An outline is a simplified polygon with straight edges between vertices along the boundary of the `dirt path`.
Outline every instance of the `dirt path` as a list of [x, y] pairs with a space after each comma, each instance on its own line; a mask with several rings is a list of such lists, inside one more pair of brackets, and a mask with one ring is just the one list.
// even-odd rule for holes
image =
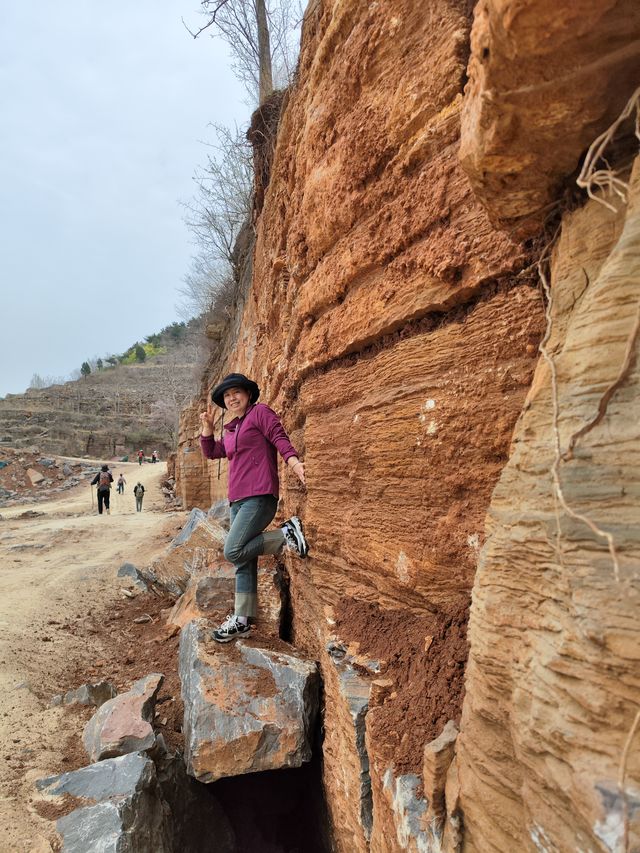
[[[14, 506], [3, 509], [0, 533], [0, 853], [51, 849], [43, 841], [52, 826], [34, 810], [34, 780], [60, 770], [71, 721], [65, 708], [47, 708], [51, 696], [66, 688], [69, 668], [85, 660], [88, 669], [96, 659], [109, 656], [108, 636], [101, 628], [101, 616], [121, 595], [116, 573], [124, 560], [143, 566], [163, 550], [185, 518], [185, 513], [166, 513], [159, 482], [166, 476], [166, 465], [122, 463], [113, 468], [114, 478], [122, 471], [127, 481], [125, 496], [119, 496], [113, 488], [111, 514], [98, 517], [87, 482], [52, 502]], [[139, 479], [146, 489], [142, 513], [136, 513], [133, 487]], [[29, 520], [17, 517], [27, 509], [46, 514]]]

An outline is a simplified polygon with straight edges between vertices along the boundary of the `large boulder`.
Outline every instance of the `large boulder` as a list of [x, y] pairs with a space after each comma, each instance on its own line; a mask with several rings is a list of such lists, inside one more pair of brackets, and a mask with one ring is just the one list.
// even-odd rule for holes
[[133, 753], [120, 757], [106, 760], [75, 771], [41, 780], [35, 784], [46, 798], [76, 798], [88, 804], [58, 819], [56, 827], [63, 840], [63, 853], [139, 853], [146, 850], [155, 853], [169, 853], [172, 849], [166, 811], [163, 804], [153, 762], [146, 756], [139, 753]]
[[312, 731], [319, 700], [319, 679], [315, 662], [299, 659], [284, 642], [278, 651], [256, 647], [240, 640], [232, 646], [220, 646], [206, 638], [208, 624], [204, 619], [188, 623], [181, 633], [179, 663], [184, 710], [185, 759], [188, 772], [201, 782], [213, 782], [220, 778], [253, 772], [299, 766], [310, 759]]
[[154, 673], [136, 682], [130, 690], [104, 703], [87, 723], [83, 736], [83, 743], [90, 759], [94, 761], [152, 748], [155, 744], [156, 738], [152, 725], [157, 695], [163, 680], [162, 674]]
[[211, 563], [221, 558], [224, 544], [224, 531], [220, 525], [208, 518], [203, 511], [195, 509], [180, 533], [172, 542], [166, 552], [151, 563], [147, 569], [140, 569], [139, 573], [146, 582], [176, 598], [184, 592], [191, 577], [204, 572]]

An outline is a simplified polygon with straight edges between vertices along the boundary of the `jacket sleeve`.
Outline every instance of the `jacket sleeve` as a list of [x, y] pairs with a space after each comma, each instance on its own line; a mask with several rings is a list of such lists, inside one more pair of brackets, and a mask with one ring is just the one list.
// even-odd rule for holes
[[110, 481], [112, 484], [114, 481], [114, 479], [111, 473], [109, 473]]
[[91, 482], [92, 483], [89, 485], [94, 485], [98, 483], [99, 478], [99, 474], [97, 474]]
[[290, 458], [299, 455], [291, 443], [289, 438], [280, 420], [274, 411], [264, 404], [257, 406], [256, 419], [260, 429], [268, 440], [275, 446], [285, 462]]
[[200, 435], [200, 444], [203, 455], [209, 459], [215, 459], [226, 458], [226, 453], [223, 440], [216, 440], [214, 436], [209, 436], [207, 437]]

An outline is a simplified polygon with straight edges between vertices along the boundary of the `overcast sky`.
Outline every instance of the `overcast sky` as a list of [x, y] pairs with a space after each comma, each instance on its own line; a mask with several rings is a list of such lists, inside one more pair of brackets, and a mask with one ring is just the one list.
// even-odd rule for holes
[[0, 320], [0, 394], [25, 391], [33, 374], [66, 376], [87, 358], [125, 350], [129, 345], [179, 318], [175, 309], [181, 280], [188, 269], [192, 248], [179, 203], [192, 197], [194, 168], [207, 158], [202, 141], [214, 139], [208, 123], [247, 123], [249, 112], [244, 91], [232, 75], [225, 44], [204, 34], [195, 42], [182, 27], [181, 15], [194, 27], [199, 23], [198, 0], [62, 0], [40, 3], [4, 2], [0, 14]]

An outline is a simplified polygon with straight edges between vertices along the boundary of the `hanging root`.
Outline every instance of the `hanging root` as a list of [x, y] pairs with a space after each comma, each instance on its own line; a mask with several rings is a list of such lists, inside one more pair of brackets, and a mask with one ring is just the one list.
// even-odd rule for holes
[[595, 189], [600, 189], [605, 194], [617, 196], [625, 204], [627, 200], [628, 184], [617, 176], [616, 170], [611, 169], [604, 155], [604, 151], [612, 140], [620, 125], [635, 111], [635, 135], [640, 140], [640, 87], [638, 87], [630, 98], [622, 112], [616, 120], [605, 132], [595, 139], [588, 150], [580, 173], [577, 179], [578, 186], [586, 190], [590, 198], [597, 200], [610, 210], [616, 213], [616, 207], [603, 199], [601, 195], [595, 195]]
[[620, 795], [622, 799], [623, 813], [623, 853], [629, 853], [629, 807], [625, 787], [625, 781], [629, 754], [631, 745], [636, 732], [640, 723], [640, 709], [636, 715], [628, 734], [620, 761], [618, 777], [618, 786]]

